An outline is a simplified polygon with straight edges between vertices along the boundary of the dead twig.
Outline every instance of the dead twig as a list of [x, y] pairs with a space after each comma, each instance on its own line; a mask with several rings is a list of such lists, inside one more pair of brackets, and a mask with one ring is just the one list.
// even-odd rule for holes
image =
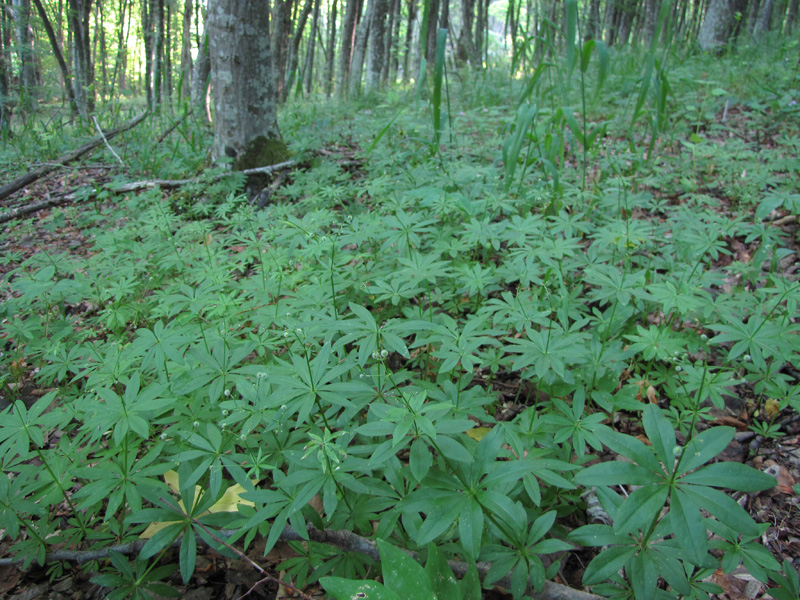
[[100, 136], [108, 149], [117, 160], [124, 169], [124, 165], [125, 166], [122, 160], [119, 156], [114, 150], [109, 143], [107, 139], [99, 125], [97, 118], [93, 114], [92, 119], [97, 131], [99, 136]]

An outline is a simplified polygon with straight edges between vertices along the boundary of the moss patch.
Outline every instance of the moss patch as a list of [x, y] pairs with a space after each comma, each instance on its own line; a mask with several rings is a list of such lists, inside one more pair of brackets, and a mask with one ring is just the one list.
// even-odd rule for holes
[[243, 152], [234, 162], [234, 170], [244, 170], [271, 165], [286, 161], [290, 158], [290, 154], [286, 145], [281, 139], [269, 139], [264, 136], [258, 136], [251, 141]]

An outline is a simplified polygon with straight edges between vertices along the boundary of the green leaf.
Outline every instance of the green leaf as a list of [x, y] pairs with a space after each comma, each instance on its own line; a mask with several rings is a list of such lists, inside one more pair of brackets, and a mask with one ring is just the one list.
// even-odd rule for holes
[[735, 432], [732, 427], [713, 427], [701, 433], [695, 437], [684, 447], [679, 466], [679, 473], [684, 473], [701, 466], [716, 456], [725, 449], [734, 437]]
[[[656, 474], [662, 475], [664, 471], [662, 467], [654, 455], [653, 450], [642, 442], [632, 436], [619, 433], [607, 427], [599, 427], [595, 433], [599, 440], [613, 451], [626, 457], [639, 465]], [[615, 484], [620, 483], [615, 481]]]
[[395, 590], [403, 590], [404, 597], [411, 598], [436, 598], [429, 578], [423, 567], [419, 564], [407, 553], [382, 540], [377, 541], [380, 553], [383, 577], [386, 587]]
[[686, 553], [689, 562], [700, 565], [708, 551], [707, 533], [697, 504], [679, 489], [671, 495], [670, 513], [671, 523], [676, 539]]
[[190, 527], [185, 530], [180, 546], [179, 557], [179, 563], [181, 576], [184, 583], [188, 583], [193, 573], [194, 573], [197, 553], [197, 545], [194, 530]]
[[676, 445], [676, 439], [674, 430], [668, 419], [664, 415], [662, 411], [656, 405], [648, 404], [643, 411], [643, 425], [648, 438], [652, 444], [657, 457], [666, 468], [668, 473], [672, 473], [674, 462], [674, 457], [673, 450]]
[[639, 530], [646, 531], [664, 506], [669, 492], [668, 486], [661, 484], [650, 484], [637, 489], [628, 496], [619, 508], [615, 517], [614, 530], [620, 534], [633, 533]]
[[479, 575], [477, 569], [474, 564], [471, 563], [464, 577], [461, 582], [461, 600], [482, 600], [482, 590]]
[[436, 545], [431, 542], [428, 546], [428, 558], [425, 566], [425, 570], [432, 584], [433, 590], [438, 600], [461, 600], [461, 596], [458, 581], [451, 569], [446, 558]]
[[586, 569], [583, 576], [583, 583], [586, 585], [592, 585], [604, 582], [605, 580], [614, 575], [625, 566], [628, 561], [636, 554], [638, 548], [627, 546], [612, 546], [596, 556], [589, 564]]
[[432, 454], [426, 443], [421, 439], [417, 438], [412, 443], [409, 456], [409, 465], [412, 475], [417, 482], [421, 482], [427, 474], [433, 463], [433, 459]]
[[778, 484], [775, 478], [746, 465], [732, 462], [718, 462], [702, 468], [681, 478], [680, 482], [733, 489], [739, 491], [760, 491], [770, 489]]
[[652, 472], [638, 465], [625, 461], [609, 461], [592, 465], [574, 475], [574, 483], [587, 487], [615, 485], [645, 485], [651, 483], [656, 483], [663, 480]]
[[328, 594], [335, 600], [351, 600], [355, 599], [370, 600], [404, 600], [399, 595], [379, 582], [369, 580], [363, 581], [355, 581], [339, 577], [323, 577], [319, 581]]
[[686, 485], [678, 488], [697, 505], [712, 514], [720, 521], [745, 536], [752, 537], [759, 535], [760, 531], [758, 525], [753, 519], [740, 505], [724, 492], [708, 487], [702, 486]]

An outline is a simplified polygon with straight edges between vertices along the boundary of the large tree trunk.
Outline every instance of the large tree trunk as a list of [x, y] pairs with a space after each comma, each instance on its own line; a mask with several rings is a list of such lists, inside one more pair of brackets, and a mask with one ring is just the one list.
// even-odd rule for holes
[[788, 36], [792, 35], [797, 20], [798, 14], [798, 0], [791, 0], [788, 9], [786, 20], [786, 26], [785, 31]]
[[337, 85], [337, 92], [340, 97], [344, 98], [347, 94], [349, 87], [349, 83], [352, 60], [353, 48], [357, 17], [360, 10], [361, 0], [347, 0], [346, 10], [342, 27], [342, 37], [339, 70]]
[[414, 23], [416, 19], [416, 0], [408, 0], [408, 20], [405, 39], [405, 47], [403, 63], [403, 76], [402, 80], [405, 85], [409, 82], [411, 74], [411, 58], [413, 46], [413, 41]]
[[196, 60], [193, 68], [193, 72], [191, 92], [191, 102], [195, 109], [201, 108], [205, 106], [211, 67], [209, 52], [208, 24], [206, 22], [199, 46]]
[[728, 43], [728, 40], [735, 24], [734, 14], [732, 8], [732, 0], [710, 0], [709, 4], [698, 35], [698, 43], [704, 51], [713, 50]]
[[320, 8], [321, 0], [315, 0], [310, 33], [303, 74], [303, 82], [306, 94], [310, 94], [312, 90], [316, 40], [318, 35], [319, 27]]
[[0, 15], [0, 137], [4, 138], [10, 134], [10, 124], [11, 114], [10, 109], [7, 103], [10, 97], [8, 69], [6, 57], [7, 51], [2, 27], [3, 21], [2, 15]]
[[764, 34], [771, 30], [771, 23], [774, 1], [772, 0], [764, 0], [759, 10], [757, 19], [753, 34], [758, 38], [762, 38]]
[[376, 0], [369, 0], [368, 7], [358, 26], [353, 51], [353, 55], [351, 69], [349, 78], [348, 95], [354, 97], [360, 93], [363, 68], [369, 34], [372, 14]]
[[55, 57], [60, 69], [62, 77], [65, 92], [69, 102], [72, 114], [76, 115], [78, 111], [74, 96], [74, 91], [70, 81], [70, 72], [59, 43], [58, 39], [50, 21], [49, 17], [40, 0], [34, 0], [34, 3], [48, 37]]
[[[602, 37], [600, 18], [600, 0], [590, 0], [584, 38], [588, 40]], [[654, 0], [647, 0], [652, 2]]]
[[208, 10], [209, 50], [215, 109], [215, 135], [211, 156], [216, 162], [225, 157], [232, 159], [234, 169], [239, 170], [281, 162], [287, 158], [287, 152], [278, 127], [276, 105], [277, 97], [273, 78], [269, 29], [269, 16], [261, 0], [210, 0]]
[[286, 84], [280, 92], [279, 97], [279, 102], [285, 102], [290, 92], [296, 77], [299, 61], [299, 49], [303, 34], [304, 29], [312, 10], [314, 6], [314, 0], [306, 0], [295, 31], [291, 44], [288, 65], [288, 79]]
[[[125, 28], [125, 14], [129, 4], [129, 0], [120, 0], [119, 7], [118, 38], [118, 45], [113, 74], [112, 73], [110, 93], [113, 97], [114, 85], [118, 85], [120, 91], [124, 90], [125, 86], [125, 67], [127, 48], [127, 36]], [[131, 29], [129, 25], [128, 31]]]
[[337, 7], [337, 0], [333, 0], [332, 8], [329, 15], [328, 30], [328, 41], [326, 51], [326, 63], [325, 72], [324, 91], [327, 98], [332, 95], [334, 83], [334, 71], [335, 49], [336, 29]]
[[181, 53], [181, 69], [182, 83], [179, 96], [183, 98], [189, 98], [191, 94], [192, 73], [193, 69], [191, 51], [191, 21], [193, 8], [192, 7], [192, 0], [185, 0], [184, 5]]
[[388, 5], [387, 0], [370, 0], [374, 5], [371, 10], [370, 31], [369, 37], [370, 41], [369, 60], [366, 76], [365, 89], [368, 92], [381, 86], [381, 73], [384, 67], [384, 63], [388, 58], [385, 52], [385, 28]]
[[165, 13], [164, 0], [155, 0], [155, 14], [153, 15], [155, 20], [155, 30], [154, 35], [155, 41], [153, 67], [153, 99], [152, 108], [157, 107], [163, 100], [163, 79], [165, 70], [164, 65], [165, 25]]
[[94, 109], [94, 75], [91, 60], [91, 49], [89, 31], [89, 23], [91, 11], [91, 0], [69, 0], [69, 11], [68, 18], [71, 34], [71, 51], [73, 67], [73, 88], [78, 111], [82, 118], [87, 118]]
[[20, 106], [24, 112], [29, 112], [35, 110], [37, 93], [36, 86], [37, 80], [34, 59], [34, 37], [30, 22], [30, 0], [13, 0], [13, 17], [15, 22], [18, 56], [20, 67], [21, 101]]
[[293, 0], [275, 0], [271, 30], [274, 77], [278, 98], [284, 98], [286, 93], [286, 73], [290, 50], [291, 31], [292, 21], [291, 16], [292, 12]]

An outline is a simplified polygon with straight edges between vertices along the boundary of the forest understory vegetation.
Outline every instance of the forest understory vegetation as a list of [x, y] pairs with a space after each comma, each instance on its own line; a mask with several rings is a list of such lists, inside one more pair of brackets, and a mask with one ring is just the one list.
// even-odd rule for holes
[[[266, 197], [246, 193], [244, 175], [206, 166], [213, 132], [203, 116], [176, 104], [2, 201], [1, 213], [68, 193], [70, 200], [7, 222], [0, 236], [3, 303], [0, 307], [0, 528], [0, 569], [10, 598], [27, 584], [57, 594], [60, 581], [84, 590], [84, 597], [184, 597], [204, 588], [209, 597], [272, 597], [278, 587], [306, 596], [323, 589], [332, 597], [459, 599], [502, 596], [498, 584], [516, 598], [797, 598], [800, 594], [800, 382], [798, 216], [800, 212], [800, 78], [797, 39], [712, 56], [678, 50], [602, 52], [588, 42], [566, 67], [554, 60], [518, 77], [506, 62], [476, 73], [436, 64], [425, 89], [392, 89], [345, 103], [314, 97], [286, 102], [278, 117], [295, 165], [267, 176]], [[32, 117], [0, 146], [0, 171], [8, 181], [63, 154], [97, 133], [90, 122], [69, 124], [58, 109]], [[102, 124], [122, 124], [140, 111], [119, 103], [97, 114]], [[193, 179], [174, 189], [159, 186], [119, 193], [131, 181]], [[424, 569], [397, 548], [415, 552]]]

